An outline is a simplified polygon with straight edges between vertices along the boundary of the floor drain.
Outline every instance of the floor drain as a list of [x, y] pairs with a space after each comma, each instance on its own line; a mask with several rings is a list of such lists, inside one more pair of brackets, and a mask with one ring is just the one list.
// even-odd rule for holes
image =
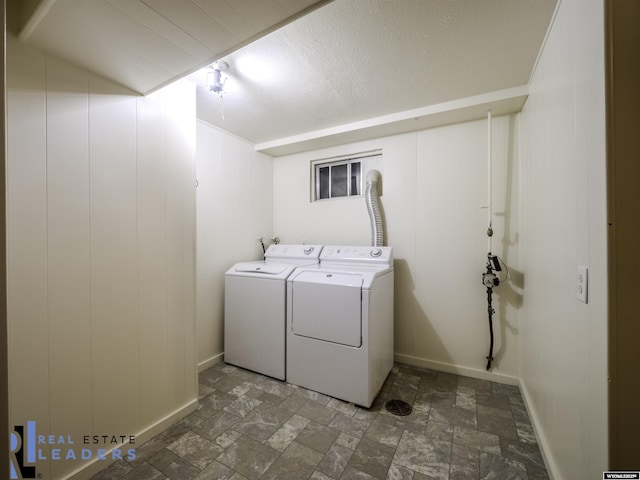
[[412, 413], [412, 407], [408, 403], [401, 400], [393, 399], [394, 400], [389, 400], [385, 403], [385, 407], [387, 411], [394, 415], [399, 416], [406, 416]]

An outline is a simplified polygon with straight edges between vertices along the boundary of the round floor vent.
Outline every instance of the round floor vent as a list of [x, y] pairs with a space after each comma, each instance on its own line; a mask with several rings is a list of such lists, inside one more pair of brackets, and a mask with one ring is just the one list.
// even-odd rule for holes
[[393, 399], [389, 400], [385, 403], [385, 409], [392, 414], [396, 416], [406, 416], [411, 414], [412, 410], [411, 405], [401, 400]]

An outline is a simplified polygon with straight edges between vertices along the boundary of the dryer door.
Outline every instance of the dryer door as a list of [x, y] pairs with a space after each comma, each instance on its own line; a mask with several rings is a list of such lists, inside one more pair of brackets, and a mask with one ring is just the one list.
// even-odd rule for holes
[[363, 281], [362, 277], [356, 274], [331, 272], [320, 270], [302, 272], [292, 281], [292, 330], [295, 335], [307, 337], [354, 347], [360, 347], [362, 343], [362, 304], [361, 289]]

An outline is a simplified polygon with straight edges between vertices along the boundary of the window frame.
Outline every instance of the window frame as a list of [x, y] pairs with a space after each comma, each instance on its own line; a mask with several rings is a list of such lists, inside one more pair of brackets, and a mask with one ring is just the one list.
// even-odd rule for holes
[[[310, 199], [312, 202], [362, 197], [364, 193], [364, 176], [366, 161], [372, 157], [381, 156], [382, 152], [378, 150], [374, 151], [366, 152], [344, 156], [328, 158], [317, 160], [311, 162], [311, 186]], [[331, 196], [333, 182], [331, 174], [332, 167], [347, 165], [347, 194], [339, 196]], [[329, 167], [329, 198], [320, 198], [320, 169]], [[359, 193], [353, 195], [352, 190], [351, 174], [352, 166], [356, 162], [360, 165], [358, 184]]]
[[[362, 193], [362, 162], [358, 159], [319, 163], [315, 165], [315, 200], [324, 200], [356, 196], [360, 196]], [[332, 173], [332, 168], [346, 166], [346, 195], [332, 195], [334, 180]], [[320, 198], [321, 188], [320, 190], [321, 175], [319, 175], [320, 170], [324, 168], [328, 168], [328, 194], [329, 196], [325, 198]], [[359, 193], [353, 194], [352, 191], [352, 184], [351, 180], [352, 174], [352, 166], [357, 163], [359, 165], [360, 171], [358, 174]]]

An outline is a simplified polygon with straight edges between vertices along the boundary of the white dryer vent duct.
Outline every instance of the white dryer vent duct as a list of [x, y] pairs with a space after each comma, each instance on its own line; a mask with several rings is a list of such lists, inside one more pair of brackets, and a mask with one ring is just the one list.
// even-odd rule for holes
[[379, 192], [379, 186], [381, 178], [380, 172], [376, 170], [370, 170], [367, 174], [366, 180], [365, 197], [366, 205], [371, 224], [371, 246], [384, 246], [384, 234], [381, 214], [378, 202]]

